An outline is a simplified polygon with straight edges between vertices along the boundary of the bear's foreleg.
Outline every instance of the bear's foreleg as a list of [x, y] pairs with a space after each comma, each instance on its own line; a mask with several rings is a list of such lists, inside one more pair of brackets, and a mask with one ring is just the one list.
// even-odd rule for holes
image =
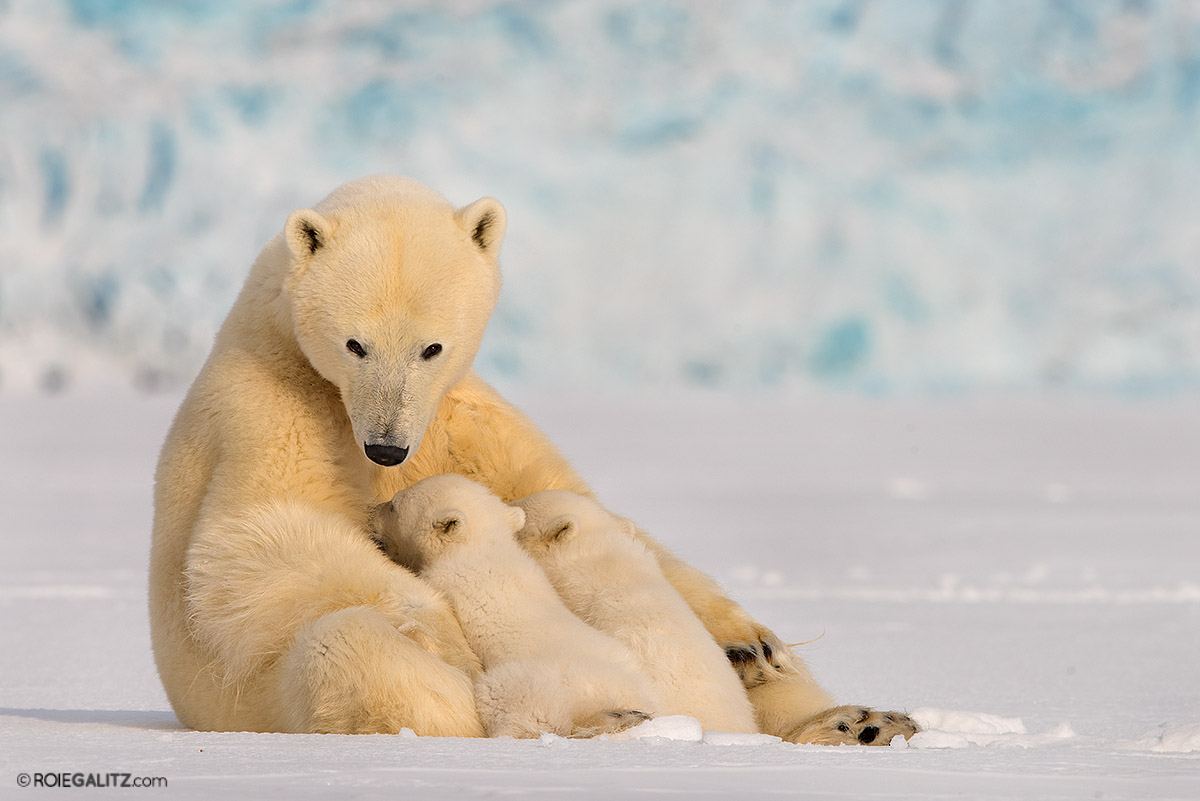
[[[195, 681], [213, 680], [216, 699], [225, 709], [202, 708], [187, 710], [193, 725], [226, 729], [245, 725], [256, 730], [355, 733], [395, 732], [406, 726], [421, 734], [482, 736], [471, 683], [480, 666], [446, 600], [414, 574], [388, 561], [352, 521], [331, 511], [293, 501], [263, 503], [236, 516], [201, 523], [186, 557], [185, 596], [190, 633], [209, 667]], [[261, 704], [245, 704], [247, 698], [263, 699]]]
[[374, 607], [353, 607], [332, 612], [303, 627], [277, 667], [278, 705], [283, 731], [327, 733], [395, 733], [406, 726], [422, 736], [485, 736], [475, 706], [471, 679], [396, 631], [395, 625]]
[[826, 710], [797, 724], [791, 723], [791, 729], [782, 737], [793, 742], [823, 745], [889, 745], [895, 736], [900, 735], [907, 739], [920, 729], [908, 715], [895, 712], [883, 712], [865, 707], [841, 706]]

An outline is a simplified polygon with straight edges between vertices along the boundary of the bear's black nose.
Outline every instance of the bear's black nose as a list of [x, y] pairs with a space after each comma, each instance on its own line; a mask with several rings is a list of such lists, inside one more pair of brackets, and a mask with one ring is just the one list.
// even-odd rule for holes
[[377, 444], [364, 444], [364, 449], [367, 457], [381, 466], [392, 466], [400, 464], [407, 458], [408, 448]]

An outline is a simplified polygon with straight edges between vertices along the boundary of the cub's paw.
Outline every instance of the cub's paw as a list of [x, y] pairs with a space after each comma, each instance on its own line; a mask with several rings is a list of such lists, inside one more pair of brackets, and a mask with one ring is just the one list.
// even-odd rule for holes
[[784, 738], [790, 742], [823, 745], [867, 745], [886, 746], [898, 734], [908, 739], [920, 729], [907, 714], [896, 712], [883, 712], [865, 707], [841, 706], [829, 709], [803, 722]]
[[570, 737], [580, 739], [590, 738], [603, 734], [614, 734], [631, 728], [651, 719], [652, 715], [636, 710], [612, 710], [591, 715], [576, 722]]
[[754, 632], [757, 636], [755, 640], [743, 642], [722, 643], [726, 656], [747, 689], [755, 687], [790, 672], [791, 660], [787, 647], [765, 628]]

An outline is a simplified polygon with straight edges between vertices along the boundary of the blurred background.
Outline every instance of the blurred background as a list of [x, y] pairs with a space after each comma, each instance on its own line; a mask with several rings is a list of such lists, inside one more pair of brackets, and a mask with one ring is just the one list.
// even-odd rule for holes
[[477, 365], [501, 389], [601, 392], [651, 387], [901, 396], [1059, 390], [1120, 396], [1171, 395], [1200, 391], [1200, 3], [1145, 0], [921, 0], [489, 2], [0, 0], [0, 393], [118, 386], [173, 392], [190, 383], [257, 252], [294, 208], [312, 205], [342, 181], [378, 171], [412, 175], [463, 205], [486, 193], [507, 205], [510, 229], [501, 256], [507, 283]]

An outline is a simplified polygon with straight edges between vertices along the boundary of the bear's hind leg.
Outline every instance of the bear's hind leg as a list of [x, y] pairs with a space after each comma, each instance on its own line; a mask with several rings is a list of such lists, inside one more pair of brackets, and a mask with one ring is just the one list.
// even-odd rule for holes
[[725, 653], [748, 693], [760, 731], [792, 742], [808, 744], [860, 744], [887, 745], [897, 733], [909, 738], [919, 729], [909, 716], [899, 712], [881, 712], [863, 707], [834, 707], [832, 699], [815, 681], [804, 661], [768, 629], [755, 621], [732, 601], [720, 594], [711, 580], [668, 555], [659, 557], [664, 573], [693, 609]]
[[919, 730], [917, 725], [908, 715], [897, 712], [883, 712], [865, 707], [842, 706], [827, 710], [798, 725], [784, 738], [792, 742], [822, 745], [889, 745], [895, 736], [900, 735], [907, 739]]
[[377, 608], [361, 606], [341, 609], [325, 615], [301, 628], [276, 667], [281, 730], [297, 732], [340, 733], [395, 733], [405, 726], [424, 736], [485, 736], [475, 706], [471, 680], [464, 671], [451, 666], [404, 636]]
[[889, 745], [894, 735], [901, 734], [907, 739], [920, 729], [907, 714], [899, 712], [883, 712], [865, 707], [851, 706], [833, 706], [830, 698], [808, 674], [805, 668], [801, 672], [770, 680], [749, 689], [748, 693], [752, 702], [760, 731], [780, 737], [788, 742], [822, 745]]

